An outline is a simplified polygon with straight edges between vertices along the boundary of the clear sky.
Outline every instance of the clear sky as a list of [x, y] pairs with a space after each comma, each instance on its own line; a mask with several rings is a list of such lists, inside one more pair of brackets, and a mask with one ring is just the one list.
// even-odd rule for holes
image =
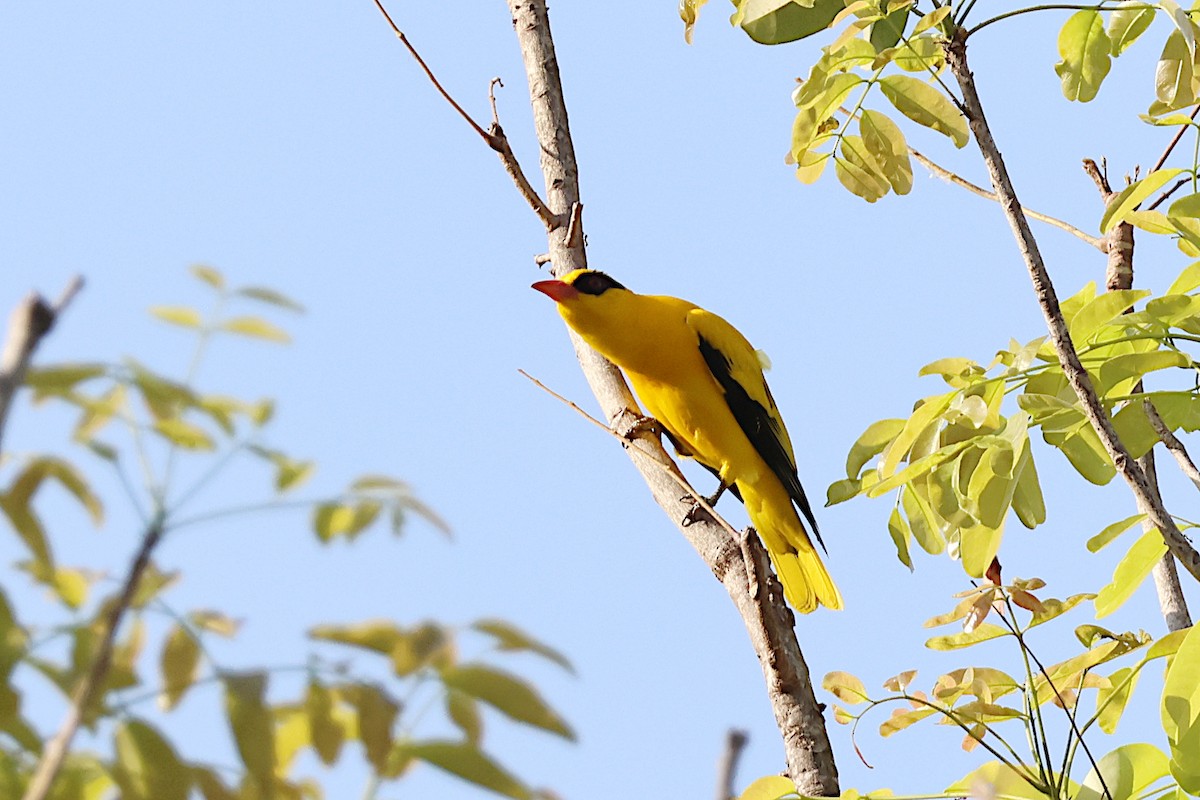
[[[489, 717], [488, 748], [524, 778], [573, 799], [710, 797], [723, 734], [731, 725], [751, 732], [741, 782], [783, 769], [782, 752], [755, 658], [725, 592], [651, 500], [618, 445], [517, 374], [523, 368], [589, 409], [594, 408], [551, 303], [530, 288], [546, 238], [494, 156], [434, 92], [370, 3], [8, 4], [0, 17], [0, 307], [6, 312], [31, 288], [54, 296], [76, 272], [89, 283], [37, 356], [42, 363], [128, 356], [180, 376], [191, 354], [188, 334], [149, 319], [149, 305], [209, 303], [186, 267], [207, 262], [234, 282], [272, 286], [306, 305], [306, 316], [270, 315], [295, 335], [291, 347], [221, 340], [200, 372], [202, 388], [280, 401], [270, 441], [321, 466], [304, 496], [335, 492], [360, 472], [401, 476], [455, 528], [453, 543], [417, 520], [399, 542], [378, 531], [351, 546], [318, 547], [300, 515], [257, 515], [179, 532], [157, 558], [186, 577], [166, 598], [178, 609], [214, 606], [247, 621], [237, 641], [218, 650], [225, 668], [304, 663], [310, 625], [378, 617], [464, 624], [483, 616], [503, 616], [568, 654], [579, 670], [573, 678], [526, 656], [500, 662], [533, 680], [580, 733], [576, 746]], [[907, 414], [916, 398], [942, 391], [939, 379], [915, 377], [923, 363], [964, 354], [985, 362], [1012, 337], [1026, 342], [1045, 330], [1000, 210], [917, 169], [912, 196], [866, 205], [827, 178], [814, 188], [799, 185], [786, 165], [794, 81], [817, 56], [817, 42], [765, 49], [727, 25], [725, 3], [707, 6], [690, 48], [671, 1], [630, 5], [559, 3], [551, 10], [582, 179], [590, 262], [638, 291], [680, 295], [724, 315], [772, 358], [771, 386], [797, 445], [800, 476], [814, 499], [841, 476], [848, 446], [872, 420]], [[1149, 103], [1162, 20], [1122, 61], [1092, 106], [1067, 105], [1052, 69], [1060, 13], [989, 28], [970, 51], [995, 131], [1025, 203], [1094, 232], [1101, 205], [1079, 159], [1108, 157], [1114, 178], [1154, 161], [1171, 133], [1136, 120]], [[922, 620], [949, 609], [967, 582], [957, 563], [918, 555], [913, 574], [897, 561], [886, 530], [889, 502], [859, 500], [817, 512], [847, 609], [800, 618], [797, 632], [814, 675], [847, 669], [872, 685], [913, 666], [926, 689], [938, 673], [978, 662], [1016, 669], [1012, 652], [996, 646], [942, 656], [924, 651]], [[489, 79], [500, 76], [500, 118], [530, 177], [540, 186], [523, 69], [503, 2], [392, 3], [392, 14], [461, 103], [484, 120]], [[1135, 509], [1124, 485], [1085, 486], [1055, 450], [1037, 448], [1050, 519], [1036, 532], [1012, 524], [1002, 554], [1007, 576], [1043, 576], [1053, 597], [1098, 589], [1121, 553], [1086, 554], [1085, 539]], [[69, 445], [70, 415], [21, 405], [10, 422], [6, 450], [62, 452], [82, 465], [108, 502], [108, 522], [98, 533], [59, 495], [45, 509], [62, 562], [121, 572], [135, 546], [136, 518], [100, 461]], [[939, 791], [983, 761], [958, 751], [958, 733], [928, 727], [880, 741], [869, 723], [858, 740], [874, 771], [856, 759], [845, 727], [830, 727], [844, 787]], [[159, 720], [190, 757], [232, 762], [215, 689], [197, 689], [175, 715]], [[1104, 257], [1056, 229], [1036, 229], [1062, 296], [1103, 275]], [[478, 798], [481, 792], [425, 767], [381, 797]], [[956, 153], [944, 137], [907, 127], [912, 145], [980, 184], [986, 180], [973, 146]], [[1138, 284], [1162, 290], [1187, 261], [1172, 249], [1140, 249]], [[267, 474], [239, 466], [197, 508], [270, 492]], [[1151, 590], [1144, 589], [1110, 626], [1162, 632]], [[334, 797], [359, 797], [363, 772], [311, 765]], [[27, 576], [7, 570], [2, 586], [33, 619], [46, 612]], [[1153, 707], [1098, 749], [1160, 736]], [[34, 691], [28, 711], [44, 731], [57, 724], [62, 706], [48, 691]], [[1046, 658], [1064, 657], [1069, 628], [1090, 620], [1086, 611], [1043, 638]], [[1171, 481], [1167, 504], [1186, 516], [1187, 495]], [[24, 557], [16, 538], [0, 536], [5, 562]], [[416, 731], [445, 732], [432, 717]], [[273, 698], [296, 691], [282, 679]]]

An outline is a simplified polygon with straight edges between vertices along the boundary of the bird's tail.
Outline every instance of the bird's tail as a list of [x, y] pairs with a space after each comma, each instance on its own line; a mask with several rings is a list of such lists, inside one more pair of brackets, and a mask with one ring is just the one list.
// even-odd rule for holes
[[841, 596], [813, 544], [783, 486], [777, 481], [768, 481], [766, 486], [752, 486], [745, 482], [738, 482], [749, 517], [762, 539], [783, 586], [786, 599], [799, 613], [810, 613], [820, 604], [832, 609], [841, 609], [843, 605]]

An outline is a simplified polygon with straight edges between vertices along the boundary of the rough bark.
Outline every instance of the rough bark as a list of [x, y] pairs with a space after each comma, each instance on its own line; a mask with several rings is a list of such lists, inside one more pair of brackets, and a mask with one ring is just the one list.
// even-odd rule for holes
[[[771, 577], [767, 556], [756, 536], [748, 535], [740, 542], [713, 520], [704, 518], [688, 526], [682, 523], [692, 505], [668, 470], [679, 473], [655, 436], [639, 436], [631, 441], [628, 450], [656, 500], [725, 587], [743, 619], [763, 671], [769, 698], [785, 744], [787, 772], [807, 796], [830, 796], [839, 794], [837, 772], [824, 722], [794, 630], [794, 618], [784, 602], [778, 583]], [[527, 74], [545, 184], [545, 201], [558, 223], [548, 226], [549, 261], [556, 276], [586, 265], [578, 174], [545, 0], [508, 0]], [[616, 428], [629, 427], [638, 407], [619, 371], [570, 332], [579, 362], [607, 420]]]
[[1068, 382], [1080, 400], [1083, 413], [1093, 427], [1117, 471], [1131, 488], [1138, 507], [1160, 531], [1170, 551], [1193, 577], [1200, 581], [1200, 555], [1180, 531], [1149, 483], [1145, 472], [1120, 441], [1071, 340], [1056, 294], [1036, 242], [1025, 217], [998, 147], [990, 131], [968, 63], [965, 32], [961, 31], [946, 46], [947, 62], [962, 91], [964, 110], [992, 182], [1026, 265], [1054, 347]]

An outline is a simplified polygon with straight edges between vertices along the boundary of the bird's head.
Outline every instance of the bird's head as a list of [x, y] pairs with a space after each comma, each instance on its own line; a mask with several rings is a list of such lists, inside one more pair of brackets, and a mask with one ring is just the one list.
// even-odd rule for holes
[[615, 311], [617, 306], [621, 305], [621, 299], [631, 297], [632, 293], [621, 284], [606, 274], [595, 270], [579, 269], [566, 274], [559, 279], [535, 282], [532, 287], [556, 301], [560, 313], [570, 326], [583, 333], [601, 323]]

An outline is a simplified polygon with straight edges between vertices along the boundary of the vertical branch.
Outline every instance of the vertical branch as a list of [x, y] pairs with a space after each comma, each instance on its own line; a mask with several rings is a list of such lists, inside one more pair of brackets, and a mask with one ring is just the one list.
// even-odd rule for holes
[[718, 770], [715, 800], [733, 800], [736, 796], [736, 775], [738, 762], [742, 752], [748, 741], [748, 732], [736, 729], [731, 729], [726, 734], [725, 745], [718, 764]]
[[53, 306], [36, 293], [29, 294], [13, 311], [10, 317], [8, 331], [0, 357], [0, 445], [2, 443], [8, 415], [16, 392], [22, 383], [34, 352], [42, 340], [52, 328], [58, 317], [82, 287], [83, 279], [76, 275]]
[[[746, 558], [741, 544], [708, 517], [686, 526], [681, 523], [692, 507], [670, 475], [635, 456], [640, 453], [659, 465], [672, 463], [655, 436], [640, 436], [630, 443], [631, 456], [655, 498], [723, 584], [742, 617], [763, 671], [768, 695], [784, 741], [788, 774], [806, 796], [833, 796], [839, 794], [836, 766], [808, 669], [795, 636], [794, 620], [770, 571], [767, 556], [756, 536], [747, 536]], [[553, 274], [560, 275], [586, 265], [578, 174], [545, 0], [507, 0], [526, 70], [546, 189], [545, 201], [557, 223], [548, 227], [549, 253]], [[607, 419], [619, 430], [635, 416], [637, 405], [618, 370], [592, 350], [574, 333], [569, 333], [582, 369]]]
[[[1180, 583], [1174, 557], [1169, 551], [1154, 567], [1152, 572], [1162, 614], [1169, 631], [1175, 631], [1192, 626], [1190, 616]], [[1105, 283], [1108, 291], [1132, 289], [1134, 276], [1133, 258], [1134, 250], [1134, 232], [1131, 223], [1123, 222], [1113, 228], [1104, 238], [1104, 246], [1108, 257]], [[1104, 203], [1108, 204], [1116, 196], [1105, 174], [1092, 159], [1086, 159], [1083, 164], [1085, 170], [1094, 181]], [[1161, 494], [1156, 471], [1154, 450], [1152, 448], [1136, 462], [1144, 472], [1153, 495], [1162, 503]], [[1147, 415], [1158, 416], [1150, 400], [1144, 400]], [[1148, 531], [1154, 527], [1148, 519], [1143, 522], [1143, 528]], [[1133, 392], [1140, 393], [1144, 390], [1140, 380]]]
[[1069, 384], [1080, 400], [1083, 413], [1094, 429], [1118, 472], [1130, 486], [1139, 508], [1160, 531], [1170, 551], [1196, 579], [1200, 581], [1200, 555], [1183, 535], [1149, 484], [1146, 474], [1120, 440], [1074, 348], [1049, 275], [1012, 184], [1002, 157], [989, 128], [967, 60], [966, 32], [960, 29], [946, 46], [947, 61], [963, 93], [963, 101], [969, 124], [1026, 265], [1054, 347]]

